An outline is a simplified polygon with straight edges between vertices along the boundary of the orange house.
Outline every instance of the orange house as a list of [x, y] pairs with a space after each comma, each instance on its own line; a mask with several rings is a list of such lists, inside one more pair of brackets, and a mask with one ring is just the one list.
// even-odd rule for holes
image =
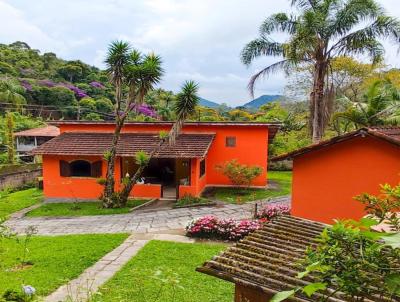
[[[135, 197], [162, 198], [179, 198], [186, 194], [197, 196], [208, 186], [231, 186], [229, 180], [215, 169], [216, 165], [234, 159], [243, 164], [261, 166], [264, 172], [252, 182], [254, 187], [265, 187], [267, 183], [267, 163], [268, 145], [279, 128], [279, 124], [271, 123], [227, 122], [186, 122], [175, 146], [166, 145], [156, 153], [144, 172], [142, 180], [136, 184], [130, 194]], [[102, 192], [102, 186], [98, 184], [98, 179], [106, 176], [106, 162], [103, 158], [111, 145], [114, 128], [114, 124], [109, 122], [60, 121], [55, 124], [60, 128], [60, 135], [37, 148], [32, 152], [43, 157], [43, 172], [44, 194], [47, 199], [98, 199]], [[172, 122], [127, 122], [124, 127], [117, 148], [117, 155], [115, 165], [115, 176], [116, 190], [120, 187], [124, 177], [133, 174], [137, 168], [134, 157], [137, 151], [151, 152], [158, 143], [159, 131], [170, 131]]]
[[291, 215], [330, 224], [336, 219], [361, 219], [365, 214], [363, 205], [353, 198], [362, 193], [379, 194], [379, 184], [388, 183], [392, 185], [398, 184], [400, 179], [400, 128], [388, 127], [386, 128], [365, 128], [307, 147], [298, 150], [272, 159], [273, 161], [288, 160], [293, 160], [292, 206]]

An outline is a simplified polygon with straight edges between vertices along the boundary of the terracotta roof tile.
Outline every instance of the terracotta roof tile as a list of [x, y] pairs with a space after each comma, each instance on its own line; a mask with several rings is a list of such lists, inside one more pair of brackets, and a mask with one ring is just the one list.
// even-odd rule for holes
[[[300, 260], [304, 259], [306, 248], [317, 243], [317, 237], [327, 225], [287, 215], [284, 215], [265, 225], [260, 229], [252, 233], [231, 247], [196, 269], [198, 271], [228, 281], [261, 290], [269, 294], [274, 294], [278, 292], [292, 289], [298, 286], [304, 286], [312, 282], [312, 275], [301, 279], [296, 278], [299, 272], [304, 271], [298, 265]], [[316, 301], [316, 296], [308, 297], [300, 293], [290, 301]], [[326, 301], [348, 301], [341, 292], [337, 292], [330, 298]], [[373, 301], [385, 301], [378, 298]], [[329, 292], [336, 291], [330, 287]]]
[[[66, 132], [45, 143], [32, 151], [32, 154], [65, 155], [98, 155], [102, 156], [111, 146], [113, 133], [96, 133], [74, 132]], [[171, 147], [166, 144], [155, 156], [161, 158], [201, 158], [206, 155], [214, 137], [214, 134], [181, 134], [177, 140], [175, 145]], [[122, 156], [132, 156], [138, 151], [145, 151], [149, 153], [158, 145], [159, 139], [157, 134], [148, 134], [126, 133], [121, 135], [120, 140], [117, 146], [117, 155]]]
[[[278, 122], [264, 122], [242, 121], [185, 121], [183, 128], [190, 126], [199, 126], [222, 127], [263, 127], [268, 128], [269, 138], [269, 142], [272, 142], [277, 132], [281, 128], [282, 123]], [[56, 121], [49, 122], [53, 125], [104, 125], [115, 124], [115, 121], [86, 121], [64, 120]], [[151, 121], [147, 122], [137, 121], [127, 121], [124, 125], [130, 125], [149, 126], [153, 125], [162, 126], [172, 126], [174, 122], [170, 121]]]
[[34, 136], [51, 137], [55, 137], [59, 135], [60, 133], [60, 131], [58, 127], [49, 125], [45, 127], [30, 129], [14, 133], [14, 136]]

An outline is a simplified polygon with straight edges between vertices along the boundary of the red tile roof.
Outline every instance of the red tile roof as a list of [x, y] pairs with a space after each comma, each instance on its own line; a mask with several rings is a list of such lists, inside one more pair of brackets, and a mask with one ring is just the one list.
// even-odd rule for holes
[[[66, 132], [40, 146], [32, 151], [32, 154], [44, 155], [91, 155], [102, 156], [111, 146], [113, 133], [104, 133], [70, 132]], [[178, 138], [175, 145], [170, 147], [167, 143], [156, 153], [155, 157], [162, 158], [201, 158], [206, 155], [215, 135], [213, 134], [181, 134]], [[158, 145], [159, 141], [158, 134], [122, 133], [117, 147], [117, 156], [133, 156], [138, 151], [144, 151], [149, 153]]]
[[[257, 122], [235, 121], [214, 121], [210, 122], [202, 121], [185, 121], [184, 126], [210, 126], [227, 127], [231, 126], [242, 127], [264, 127], [268, 128], [269, 134], [269, 142], [271, 142], [280, 128], [282, 124], [278, 122]], [[63, 120], [61, 121], [55, 121], [49, 122], [53, 125], [100, 125], [105, 124], [107, 125], [116, 123], [113, 121], [73, 121]], [[145, 126], [149, 125], [168, 126], [172, 126], [174, 122], [170, 121], [153, 121], [149, 122], [133, 121], [125, 122], [125, 125], [134, 125]]]
[[[302, 279], [297, 278], [297, 274], [305, 270], [299, 265], [306, 255], [306, 249], [317, 244], [319, 236], [327, 225], [287, 215], [283, 215], [266, 224], [260, 229], [252, 233], [234, 245], [196, 269], [198, 271], [231, 282], [256, 289], [270, 294], [293, 289], [298, 286], [305, 286], [316, 281], [311, 275]], [[326, 301], [336, 302], [349, 301], [337, 288], [328, 288], [328, 292], [332, 294]], [[319, 301], [320, 295], [307, 296], [299, 291], [290, 301], [304, 302], [309, 301]], [[374, 296], [373, 301], [386, 301], [386, 299]], [[355, 246], [355, 253], [359, 249]]]
[[315, 144], [278, 156], [271, 159], [272, 161], [291, 160], [296, 157], [317, 150], [333, 145], [337, 143], [358, 137], [362, 137], [369, 136], [384, 140], [395, 145], [400, 146], [400, 127], [371, 127], [369, 128], [364, 128], [338, 136], [332, 138], [319, 143]]
[[45, 127], [31, 129], [18, 132], [14, 133], [14, 136], [28, 136], [55, 137], [59, 135], [60, 133], [60, 131], [58, 127], [50, 125]]

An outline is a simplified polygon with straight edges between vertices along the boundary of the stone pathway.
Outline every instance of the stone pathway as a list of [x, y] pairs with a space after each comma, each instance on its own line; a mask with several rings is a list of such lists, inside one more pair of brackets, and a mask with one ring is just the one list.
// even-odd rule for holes
[[[30, 226], [36, 226], [39, 235], [45, 235], [82, 234], [91, 233], [153, 233], [168, 232], [172, 230], [182, 230], [190, 220], [207, 215], [214, 215], [223, 218], [243, 219], [252, 217], [252, 213], [254, 208], [254, 202], [250, 202], [242, 205], [229, 204], [213, 207], [201, 207], [174, 209], [153, 211], [140, 211], [127, 214], [90, 216], [70, 217], [21, 217], [17, 215], [8, 220], [5, 224], [15, 232], [19, 233], [23, 233], [26, 228]], [[290, 197], [286, 196], [270, 200], [258, 201], [259, 204], [266, 203], [290, 203]]]
[[46, 302], [72, 301], [75, 302], [87, 301], [92, 294], [94, 293], [118, 271], [150, 240], [154, 239], [159, 240], [190, 243], [194, 242], [193, 240], [184, 236], [163, 234], [158, 234], [156, 235], [147, 235], [145, 239], [139, 239], [134, 235], [129, 236], [122, 244], [99, 260], [98, 262], [84, 271], [79, 277], [60, 287], [54, 292], [43, 300]]

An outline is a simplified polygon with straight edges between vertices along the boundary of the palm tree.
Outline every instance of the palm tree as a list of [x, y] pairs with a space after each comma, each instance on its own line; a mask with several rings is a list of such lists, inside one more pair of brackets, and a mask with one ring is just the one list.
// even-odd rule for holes
[[123, 188], [118, 197], [121, 205], [125, 204], [134, 185], [142, 174], [151, 158], [165, 145], [166, 141], [171, 145], [175, 144], [177, 138], [181, 132], [185, 120], [194, 113], [199, 101], [198, 92], [198, 84], [192, 81], [186, 81], [183, 85], [180, 92], [177, 94], [174, 106], [175, 115], [177, 117], [167, 137], [160, 133], [160, 143], [152, 150], [150, 154], [144, 154], [140, 152], [136, 155], [136, 163], [138, 164], [138, 168], [133, 176], [128, 179], [124, 184]]
[[354, 102], [346, 111], [337, 113], [334, 116], [334, 120], [338, 122], [341, 120], [348, 124], [352, 124], [354, 128], [373, 126], [379, 126], [391, 124], [398, 124], [400, 121], [400, 92], [389, 79], [375, 81], [368, 89], [364, 95], [362, 101]]
[[[260, 37], [248, 43], [242, 51], [241, 58], [244, 64], [249, 65], [257, 58], [261, 56], [268, 56], [281, 57], [281, 60], [264, 68], [251, 77], [248, 87], [252, 94], [254, 94], [254, 85], [257, 80], [280, 69], [288, 70], [303, 64], [311, 65], [312, 69], [313, 82], [309, 101], [310, 113], [310, 127], [313, 141], [318, 142], [322, 138], [325, 129], [330, 119], [332, 105], [335, 94], [335, 89], [332, 78], [331, 62], [336, 56], [368, 55], [374, 63], [381, 61], [384, 51], [384, 46], [376, 39], [381, 38], [392, 38], [396, 43], [400, 43], [400, 24], [397, 19], [387, 16], [381, 6], [374, 0], [291, 0], [292, 6], [298, 9], [298, 15], [289, 15], [282, 13], [275, 14], [266, 19], [260, 28]], [[282, 43], [274, 41], [270, 36], [275, 32], [282, 32], [288, 34], [288, 40]]]
[[26, 100], [24, 96], [23, 95], [24, 91], [23, 87], [12, 80], [7, 78], [2, 78], [4, 79], [0, 79], [0, 102], [10, 103], [16, 106], [17, 108], [24, 104], [26, 104]]
[[176, 140], [180, 133], [183, 126], [184, 121], [191, 115], [195, 113], [195, 109], [199, 102], [199, 98], [197, 94], [198, 92], [198, 85], [193, 81], [186, 81], [182, 87], [181, 91], [176, 97], [176, 101], [174, 105], [174, 111], [176, 116], [176, 120], [169, 134], [169, 144], [171, 145], [175, 144]]
[[151, 53], [147, 55], [142, 55], [139, 51], [132, 49], [127, 42], [117, 41], [110, 44], [106, 59], [107, 69], [111, 82], [115, 88], [115, 98], [114, 105], [115, 121], [116, 125], [110, 150], [104, 155], [107, 162], [107, 169], [103, 195], [102, 198], [103, 202], [103, 206], [107, 208], [116, 206], [114, 187], [115, 183], [114, 178], [114, 173], [116, 152], [116, 148], [120, 137], [120, 133], [125, 121], [129, 114], [136, 108], [138, 104], [142, 104], [147, 93], [160, 81], [163, 71], [161, 64], [161, 58]]

